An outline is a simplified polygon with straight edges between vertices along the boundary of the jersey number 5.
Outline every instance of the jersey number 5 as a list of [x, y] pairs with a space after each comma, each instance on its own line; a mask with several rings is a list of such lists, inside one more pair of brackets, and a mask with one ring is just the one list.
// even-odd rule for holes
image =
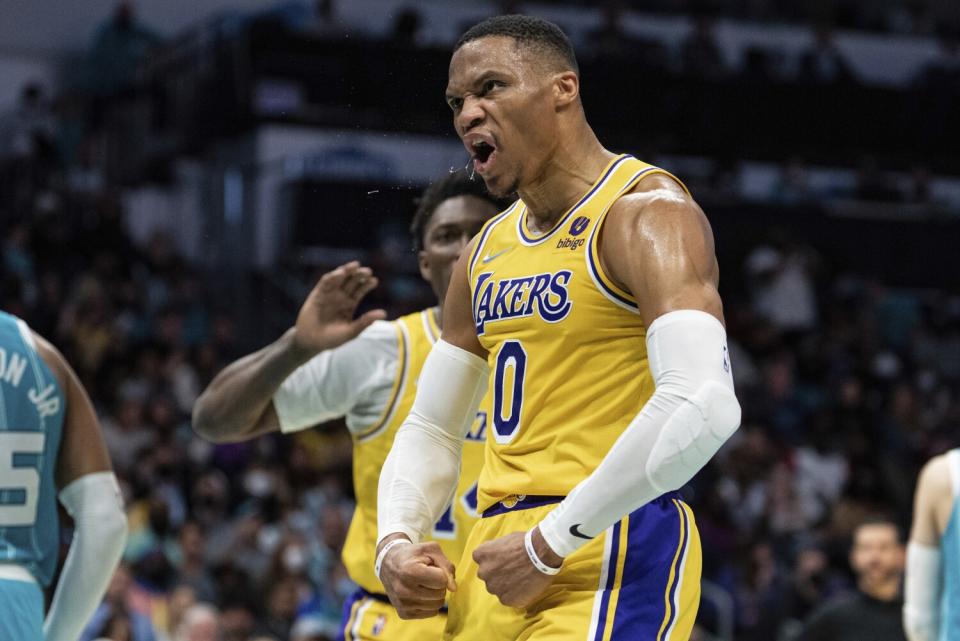
[[0, 500], [0, 527], [32, 526], [35, 522], [40, 488], [40, 475], [35, 467], [26, 465], [17, 465], [17, 455], [40, 455], [44, 450], [45, 434], [41, 432], [0, 432]]

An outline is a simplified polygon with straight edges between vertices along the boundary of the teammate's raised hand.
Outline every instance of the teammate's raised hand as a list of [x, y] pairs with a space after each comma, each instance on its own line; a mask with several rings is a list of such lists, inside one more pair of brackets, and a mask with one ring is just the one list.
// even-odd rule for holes
[[372, 310], [355, 319], [354, 312], [362, 298], [377, 286], [379, 281], [374, 277], [370, 268], [363, 266], [357, 261], [351, 261], [323, 275], [312, 290], [300, 310], [295, 324], [294, 341], [297, 347], [309, 353], [315, 353], [339, 346], [355, 337], [376, 320], [386, 318], [383, 310]]
[[418, 619], [432, 617], [444, 606], [447, 590], [456, 591], [455, 568], [435, 541], [417, 544], [398, 545], [388, 551], [382, 563], [380, 576], [391, 602], [398, 612], [401, 619]]

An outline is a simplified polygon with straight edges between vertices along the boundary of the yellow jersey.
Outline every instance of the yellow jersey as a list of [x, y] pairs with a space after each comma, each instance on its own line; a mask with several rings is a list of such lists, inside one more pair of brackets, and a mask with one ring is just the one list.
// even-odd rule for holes
[[[365, 431], [354, 435], [353, 462], [353, 480], [356, 498], [356, 507], [343, 549], [342, 558], [350, 577], [364, 589], [373, 593], [384, 593], [384, 588], [374, 572], [375, 552], [377, 541], [377, 496], [380, 473], [398, 430], [410, 411], [416, 394], [416, 383], [427, 356], [440, 334], [435, 308], [404, 316], [392, 322], [396, 331], [399, 360], [390, 401], [383, 411], [380, 419]], [[454, 564], [458, 563], [470, 531], [477, 517], [477, 481], [482, 464], [486, 423], [486, 414], [480, 411], [464, 443], [460, 477], [457, 492], [451, 504], [435, 526], [431, 539], [438, 541], [445, 554]]]
[[643, 324], [634, 297], [616, 285], [604, 272], [598, 256], [599, 231], [611, 206], [647, 175], [669, 173], [624, 154], [613, 159], [591, 187], [548, 233], [533, 236], [526, 225], [527, 208], [521, 200], [484, 225], [468, 262], [474, 322], [480, 343], [487, 351], [491, 374], [488, 396], [489, 425], [484, 465], [479, 482], [479, 508], [481, 512], [500, 500], [506, 503], [518, 496], [565, 496], [594, 470], [655, 390], [648, 365]]

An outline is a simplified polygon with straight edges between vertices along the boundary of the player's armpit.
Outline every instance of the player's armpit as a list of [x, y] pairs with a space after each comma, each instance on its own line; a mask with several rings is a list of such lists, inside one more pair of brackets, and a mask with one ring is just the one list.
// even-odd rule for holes
[[678, 188], [672, 189], [665, 188], [628, 194], [617, 201], [604, 222], [601, 233], [600, 252], [601, 262], [610, 277], [632, 294], [636, 300], [644, 323], [648, 326], [658, 317], [675, 310], [690, 309], [707, 312], [723, 322], [722, 304], [718, 292], [719, 270], [715, 256], [712, 230], [702, 210], [692, 199]]

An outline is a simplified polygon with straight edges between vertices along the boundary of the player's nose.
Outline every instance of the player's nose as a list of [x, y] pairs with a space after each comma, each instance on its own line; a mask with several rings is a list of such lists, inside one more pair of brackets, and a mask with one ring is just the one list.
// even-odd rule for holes
[[480, 100], [473, 96], [466, 96], [460, 111], [457, 117], [457, 126], [462, 136], [484, 121], [485, 114]]

